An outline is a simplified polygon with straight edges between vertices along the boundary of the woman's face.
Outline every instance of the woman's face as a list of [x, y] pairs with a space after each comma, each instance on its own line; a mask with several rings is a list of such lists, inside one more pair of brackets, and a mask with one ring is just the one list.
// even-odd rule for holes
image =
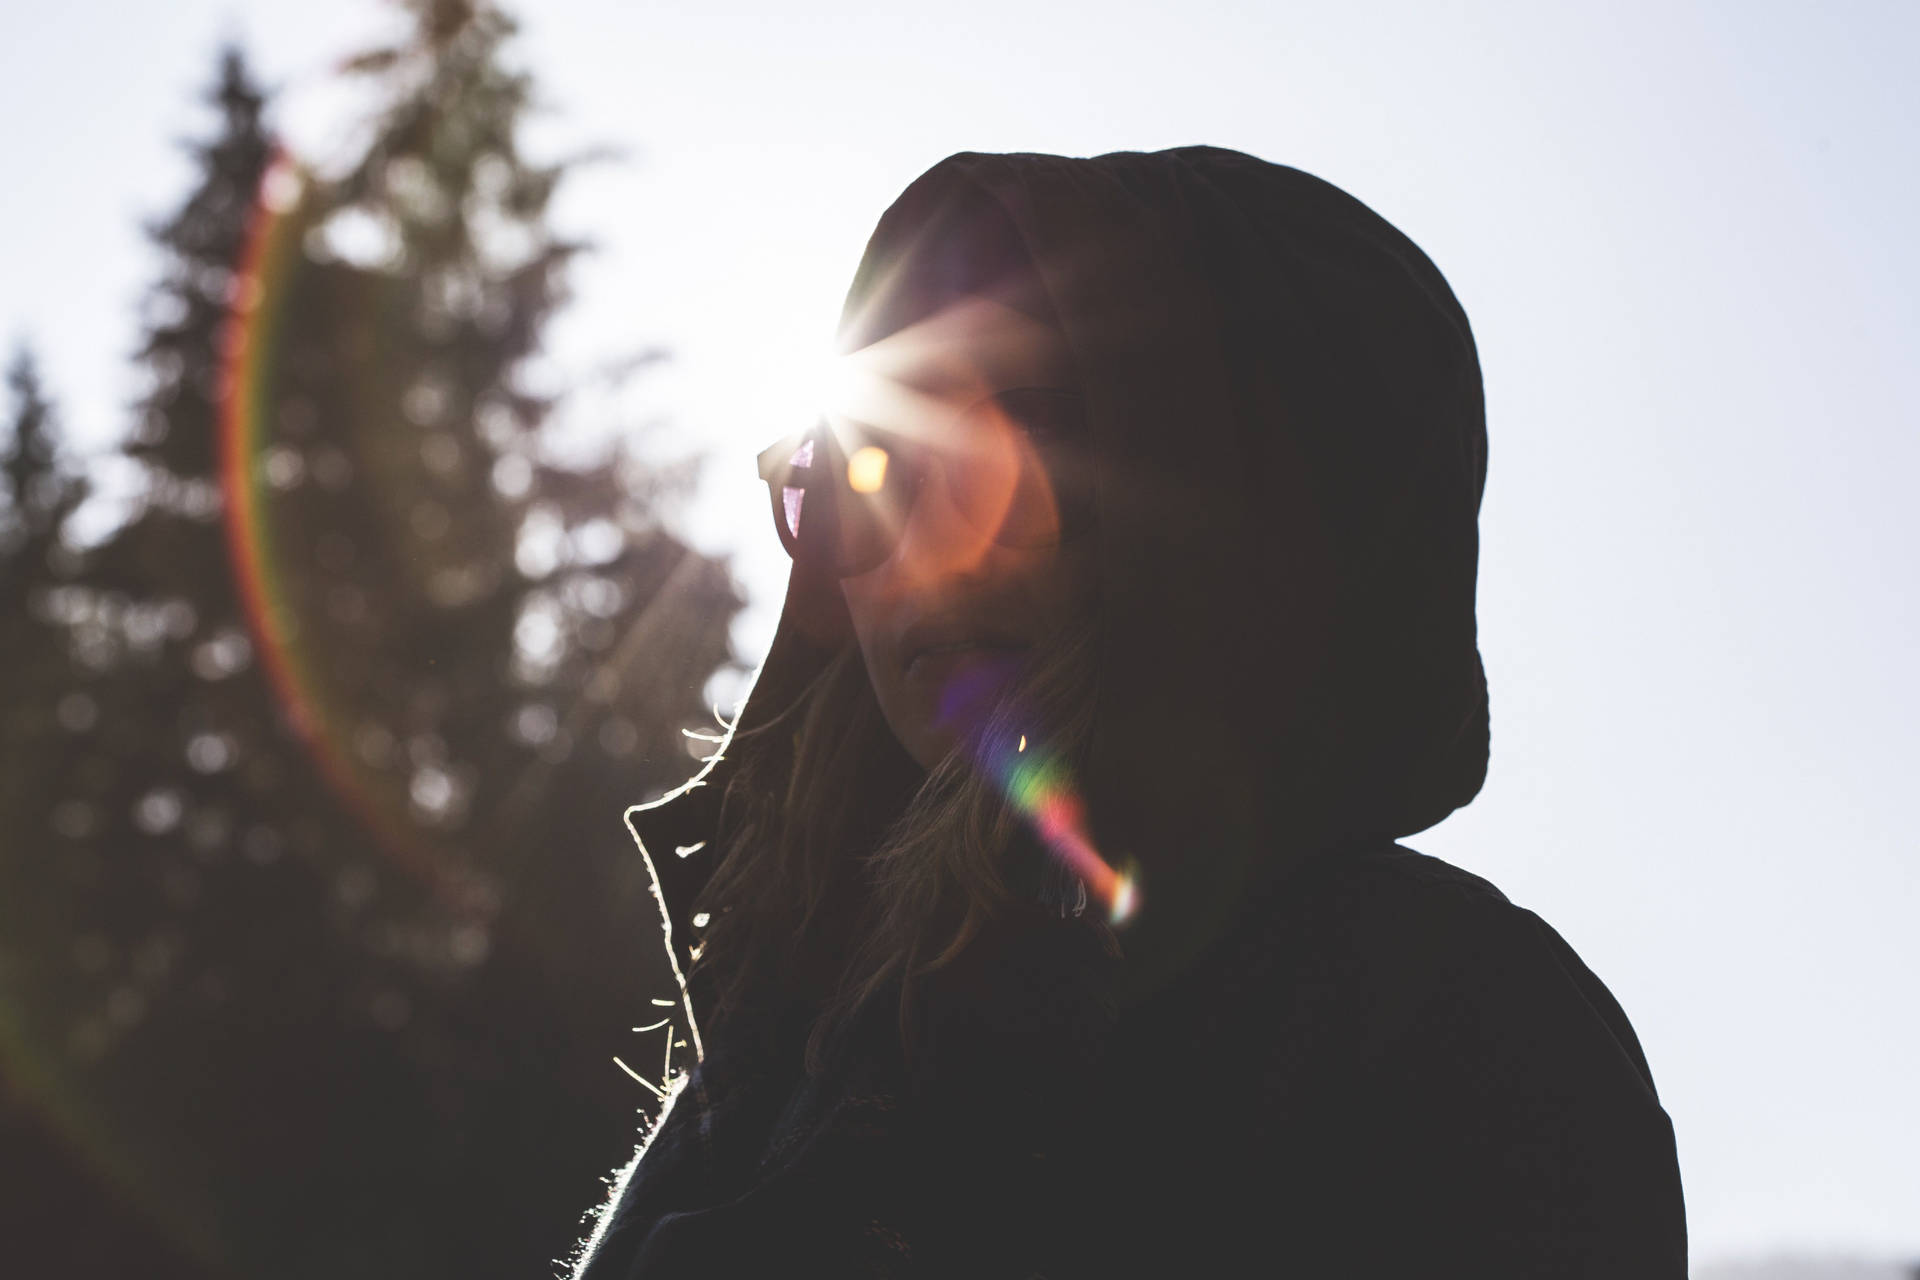
[[[1094, 568], [1091, 538], [1009, 545], [981, 520], [977, 504], [957, 503], [944, 468], [969, 465], [934, 454], [891, 553], [877, 567], [839, 581], [876, 698], [894, 735], [917, 764], [930, 769], [956, 744], [1035, 648], [1044, 645], [1092, 605]], [[1010, 309], [983, 302], [957, 306], [859, 353], [859, 363], [891, 388], [888, 428], [946, 446], [956, 415], [998, 392], [1035, 387], [1074, 390], [1077, 382], [1066, 343], [1060, 332]], [[1016, 445], [1002, 452], [1000, 471], [1021, 473], [1013, 483], [1048, 483], [1037, 457]], [[987, 477], [1000, 474], [989, 459]]]

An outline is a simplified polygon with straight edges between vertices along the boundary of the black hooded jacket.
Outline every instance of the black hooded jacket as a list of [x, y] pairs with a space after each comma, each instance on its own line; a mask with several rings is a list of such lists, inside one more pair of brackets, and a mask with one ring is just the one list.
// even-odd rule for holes
[[[1487, 691], [1475, 642], [1476, 521], [1486, 461], [1480, 371], [1467, 319], [1437, 269], [1413, 243], [1351, 196], [1311, 176], [1228, 150], [1195, 148], [1083, 158], [957, 154], [920, 177], [882, 218], [855, 279], [845, 328], [851, 346], [901, 264], [936, 256], [955, 208], [989, 201], [1033, 266], [1083, 375], [1095, 466], [1102, 645], [1098, 721], [1083, 787], [1096, 844], [1139, 865], [1148, 904], [1113, 956], [1073, 919], [1036, 908], [1011, 913], [931, 981], [922, 1039], [908, 1066], [886, 1008], [854, 1020], [817, 1076], [801, 1068], [808, 1010], [779, 1006], [723, 1044], [698, 1042], [699, 974], [682, 988], [699, 1061], [616, 1192], [579, 1270], [585, 1280], [774, 1274], [1051, 1277], [1209, 1274], [1684, 1277], [1685, 1227], [1673, 1135], [1627, 1017], [1554, 930], [1477, 877], [1394, 844], [1473, 798], [1488, 763]], [[727, 767], [724, 747], [705, 775], [628, 819], [654, 877], [675, 972], [685, 974]], [[802, 566], [737, 733], [785, 710], [847, 637], [837, 590]]]

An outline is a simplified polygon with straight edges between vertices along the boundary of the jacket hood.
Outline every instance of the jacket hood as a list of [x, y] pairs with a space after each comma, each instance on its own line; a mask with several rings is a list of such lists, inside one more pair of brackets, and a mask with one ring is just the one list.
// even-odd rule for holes
[[[1250, 886], [1327, 847], [1400, 837], [1432, 825], [1478, 793], [1488, 762], [1488, 700], [1475, 634], [1474, 590], [1486, 444], [1480, 370], [1467, 318], [1439, 271], [1418, 247], [1356, 198], [1307, 173], [1216, 147], [1095, 156], [955, 154], [920, 176], [881, 218], [853, 283], [845, 328], [957, 202], [989, 200], [1011, 225], [1083, 375], [1095, 472], [1102, 661], [1095, 737], [1081, 787], [1094, 840], [1110, 858], [1138, 863], [1145, 904], [1131, 934], [1173, 971], [1220, 930]], [[707, 874], [697, 847], [711, 838], [727, 767], [725, 744], [706, 771], [665, 799], [628, 815], [654, 873], [677, 963], [686, 964], [686, 909]], [[850, 636], [836, 583], [796, 565], [774, 641], [734, 731], [761, 725], [785, 709]]]

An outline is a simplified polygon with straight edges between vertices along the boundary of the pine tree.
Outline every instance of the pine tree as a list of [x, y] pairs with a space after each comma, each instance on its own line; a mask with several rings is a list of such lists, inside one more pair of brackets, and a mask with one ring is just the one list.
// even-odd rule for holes
[[[36, 360], [24, 345], [9, 366], [6, 382], [11, 403], [0, 494], [0, 651], [8, 659], [0, 667], [0, 818], [0, 823], [18, 813], [17, 805], [38, 792], [48, 751], [60, 741], [59, 722], [83, 717], [83, 702], [60, 703], [58, 694], [69, 682], [67, 655], [60, 634], [46, 622], [73, 562], [60, 536], [67, 519], [86, 496], [86, 485], [63, 459], [56, 411], [42, 388]], [[23, 848], [15, 827], [14, 853]], [[19, 858], [9, 860], [9, 870], [19, 867]]]
[[[387, 100], [363, 159], [338, 177], [311, 176], [297, 212], [306, 253], [291, 295], [266, 462], [281, 466], [270, 514], [281, 580], [308, 649], [330, 659], [308, 682], [368, 804], [411, 819], [405, 854], [366, 866], [363, 930], [393, 940], [419, 963], [368, 995], [415, 1061], [467, 1063], [465, 1074], [428, 1069], [448, 1119], [439, 1141], [467, 1134], [486, 1149], [447, 1148], [442, 1184], [502, 1155], [501, 1130], [517, 1130], [519, 1181], [497, 1184], [532, 1239], [542, 1216], [571, 1230], [583, 1202], [579, 1168], [610, 1168], [633, 1132], [605, 1120], [652, 1101], [611, 1066], [616, 1052], [654, 1062], [661, 1046], [633, 1044], [641, 997], [670, 989], [650, 928], [654, 905], [616, 815], [638, 795], [677, 784], [693, 769], [680, 726], [711, 720], [698, 698], [705, 678], [728, 658], [726, 626], [739, 604], [724, 568], [668, 534], [659, 517], [673, 485], [620, 449], [585, 464], [560, 465], [542, 436], [556, 404], [527, 380], [547, 319], [565, 300], [564, 269], [583, 248], [553, 235], [546, 211], [566, 168], [532, 163], [518, 148], [532, 82], [502, 63], [513, 25], [491, 5], [415, 0], [409, 38], [351, 63]], [[450, 866], [464, 877], [439, 914], [405, 896], [422, 862], [429, 886]], [[500, 1257], [501, 1240], [472, 1237], [448, 1226], [481, 1266]], [[453, 1199], [452, 1221], [474, 1217], [472, 1199]]]
[[23, 344], [7, 369], [6, 384], [11, 403], [4, 465], [0, 465], [0, 635], [0, 651], [10, 658], [0, 676], [0, 715], [6, 716], [5, 744], [19, 751], [49, 719], [45, 702], [47, 663], [59, 657], [52, 633], [37, 616], [47, 607], [47, 590], [62, 583], [72, 560], [60, 538], [64, 524], [86, 495], [86, 484], [62, 457], [57, 415], [42, 386], [36, 360]]
[[[54, 781], [70, 727], [93, 710], [84, 700], [66, 696], [71, 674], [63, 636], [45, 618], [61, 585], [60, 527], [83, 495], [83, 485], [63, 467], [54, 407], [45, 396], [32, 353], [21, 348], [6, 375], [9, 398], [4, 464], [0, 471], [0, 613], [0, 767], [0, 929], [0, 1022], [16, 1027], [30, 1023], [33, 990], [43, 985], [47, 953], [65, 949], [67, 932], [36, 910], [59, 880], [50, 854], [51, 834], [29, 824], [42, 815], [37, 800]], [[10, 1155], [14, 1145], [34, 1141], [30, 1115], [36, 1102], [6, 1087], [32, 1070], [16, 1043], [0, 1043], [0, 1155], [7, 1173], [17, 1172]]]
[[5, 378], [13, 406], [5, 476], [5, 514], [0, 529], [0, 554], [11, 567], [43, 559], [57, 541], [59, 529], [84, 496], [84, 483], [61, 464], [54, 407], [45, 397], [36, 361], [28, 347], [19, 348]]
[[63, 582], [42, 591], [34, 617], [54, 628], [63, 660], [48, 678], [57, 731], [33, 750], [38, 785], [12, 808], [21, 857], [9, 859], [6, 897], [32, 925], [36, 962], [18, 1008], [51, 1114], [65, 1114], [94, 1166], [113, 1171], [117, 1199], [144, 1206], [187, 1249], [209, 1259], [224, 1253], [222, 1183], [271, 1109], [257, 1083], [306, 1062], [308, 1028], [262, 1018], [270, 1008], [311, 1009], [326, 998], [348, 953], [328, 926], [326, 849], [353, 834], [309, 776], [255, 662], [229, 565], [218, 474], [221, 365], [250, 213], [272, 147], [263, 124], [264, 99], [236, 51], [224, 54], [210, 99], [220, 123], [212, 141], [192, 149], [201, 180], [176, 214], [148, 228], [164, 268], [145, 305], [146, 334], [138, 355], [147, 383], [125, 451], [147, 477], [137, 512]]
[[[276, 153], [261, 94], [236, 52], [222, 56], [213, 140], [194, 149], [201, 180], [176, 214], [152, 228], [166, 265], [148, 305], [144, 395], [127, 451], [150, 478], [140, 509], [44, 608], [67, 665], [49, 696], [67, 709], [41, 794], [20, 796], [17, 813], [47, 851], [3, 887], [40, 921], [30, 1018], [76, 1114], [115, 1138], [130, 1187], [184, 1240], [246, 1274], [422, 1275], [525, 1272], [564, 1252], [602, 1174], [630, 1150], [638, 1090], [609, 1061], [668, 978], [650, 934], [654, 911], [618, 815], [623, 806], [692, 772], [679, 728], [702, 719], [701, 684], [729, 658], [725, 628], [739, 604], [724, 565], [690, 551], [661, 522], [672, 478], [620, 446], [588, 464], [556, 458], [542, 436], [556, 400], [529, 387], [526, 370], [580, 248], [548, 230], [548, 201], [566, 169], [530, 163], [517, 149], [532, 82], [502, 62], [512, 24], [487, 4], [414, 0], [409, 38], [352, 64], [384, 99], [364, 158], [340, 174], [317, 174]], [[267, 237], [292, 248], [263, 268]]]
[[64, 789], [101, 714], [95, 691], [75, 662], [60, 620], [75, 602], [76, 551], [63, 538], [65, 523], [87, 494], [62, 445], [57, 414], [43, 391], [33, 355], [22, 347], [8, 371], [11, 428], [0, 495], [0, 708], [0, 976], [0, 1023], [13, 1032], [0, 1043], [0, 1185], [7, 1188], [0, 1221], [9, 1266], [24, 1273], [107, 1274], [133, 1272], [165, 1280], [203, 1275], [174, 1239], [122, 1200], [127, 1187], [102, 1178], [118, 1154], [98, 1140], [76, 1142], [74, 1119], [91, 1111], [81, 1089], [58, 1070], [70, 1027], [61, 1014], [96, 998], [87, 971], [101, 961], [102, 935], [74, 927], [85, 896], [74, 883], [93, 871], [88, 862], [73, 860], [60, 824], [72, 823], [86, 811], [44, 805]]

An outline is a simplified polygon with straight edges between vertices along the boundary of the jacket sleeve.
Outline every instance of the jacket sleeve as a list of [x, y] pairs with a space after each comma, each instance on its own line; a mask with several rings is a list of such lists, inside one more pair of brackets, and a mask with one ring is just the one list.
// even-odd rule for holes
[[1563, 940], [1539, 918], [1496, 897], [1473, 896], [1445, 911], [1420, 952], [1427, 971], [1394, 1037], [1369, 1056], [1379, 1108], [1369, 1125], [1383, 1242], [1423, 1261], [1428, 1272], [1493, 1278], [1543, 1276], [1685, 1279], [1687, 1262], [1683, 1204], [1672, 1126], [1659, 1103], [1645, 1058], [1620, 1005]]

